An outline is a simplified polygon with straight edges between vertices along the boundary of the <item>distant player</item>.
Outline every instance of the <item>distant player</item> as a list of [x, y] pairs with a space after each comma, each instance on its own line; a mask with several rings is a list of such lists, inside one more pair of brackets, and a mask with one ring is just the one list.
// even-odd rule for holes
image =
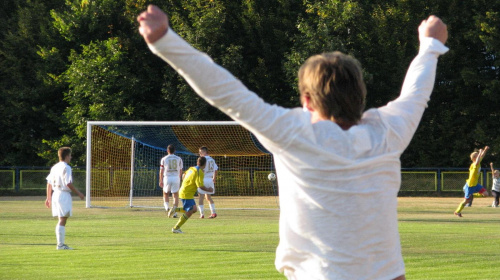
[[469, 169], [469, 176], [463, 189], [465, 194], [464, 201], [460, 203], [458, 207], [455, 211], [454, 214], [459, 217], [463, 217], [462, 216], [461, 212], [467, 203], [469, 203], [475, 193], [479, 193], [484, 196], [488, 196], [488, 192], [483, 186], [479, 184], [479, 177], [481, 169], [481, 162], [489, 148], [487, 145], [484, 149], [480, 149], [479, 152], [475, 152], [471, 153], [470, 158], [472, 162]]
[[491, 170], [492, 174], [492, 182], [493, 180], [492, 189], [492, 195], [494, 196], [494, 200], [492, 203], [492, 207], [497, 208], [495, 207], [499, 207], [500, 191], [500, 174], [499, 170], [495, 170], [493, 166], [493, 162], [491, 162], [490, 165]]
[[[168, 214], [168, 217], [177, 217], [176, 210], [178, 206], [179, 200], [179, 190], [183, 167], [183, 162], [181, 158], [175, 155], [175, 146], [171, 144], [167, 146], [167, 156], [163, 157], [160, 162], [159, 185], [163, 189], [163, 193], [164, 207]], [[173, 200], [173, 204], [172, 208], [169, 208], [169, 194], [172, 193]]]
[[197, 160], [197, 166], [189, 168], [184, 175], [182, 185], [179, 196], [183, 204], [183, 209], [185, 212], [179, 219], [176, 225], [172, 229], [172, 233], [183, 233], [180, 228], [192, 215], [197, 212], [196, 204], [194, 198], [197, 189], [201, 189], [208, 192], [212, 192], [214, 189], [203, 186], [204, 176], [203, 170], [206, 164], [206, 157], [199, 157]]
[[59, 162], [52, 167], [50, 173], [47, 177], [46, 199], [45, 204], [47, 208], [52, 207], [52, 216], [60, 218], [55, 229], [57, 244], [56, 250], [70, 250], [74, 249], [65, 244], [65, 226], [69, 217], [72, 216], [72, 201], [71, 190], [79, 196], [82, 201], [86, 197], [77, 189], [73, 186], [72, 179], [72, 170], [69, 164], [71, 160], [71, 149], [68, 147], [61, 147], [58, 151]]
[[215, 184], [218, 168], [217, 164], [216, 164], [215, 160], [208, 155], [208, 148], [204, 146], [199, 149], [199, 155], [205, 157], [207, 161], [204, 170], [204, 187], [210, 187], [214, 190], [211, 192], [207, 192], [201, 189], [198, 189], [199, 199], [200, 218], [204, 218], [204, 196], [209, 203], [211, 214], [209, 218], [216, 218], [217, 214], [215, 209], [215, 205], [212, 196], [215, 192]]

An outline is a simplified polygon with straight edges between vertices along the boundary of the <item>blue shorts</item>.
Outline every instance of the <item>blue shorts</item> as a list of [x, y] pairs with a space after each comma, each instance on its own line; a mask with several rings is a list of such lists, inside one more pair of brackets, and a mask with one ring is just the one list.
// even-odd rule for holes
[[193, 199], [181, 199], [182, 205], [183, 203], [183, 208], [185, 212], [188, 212], [193, 209], [196, 205], [195, 200]]
[[463, 189], [465, 194], [465, 199], [469, 199], [475, 193], [479, 193], [481, 194], [485, 192], [486, 190], [482, 185], [478, 184], [477, 185], [473, 187], [469, 187], [467, 183], [466, 183]]

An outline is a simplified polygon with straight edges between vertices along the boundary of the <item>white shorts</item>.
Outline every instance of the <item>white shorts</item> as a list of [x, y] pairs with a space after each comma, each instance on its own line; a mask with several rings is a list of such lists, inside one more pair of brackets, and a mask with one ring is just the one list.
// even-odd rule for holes
[[52, 215], [55, 217], [68, 217], [72, 216], [72, 197], [70, 192], [57, 190], [53, 192], [52, 197]]
[[175, 193], [179, 192], [180, 186], [180, 178], [177, 176], [167, 176], [169, 177], [164, 177], [164, 183], [163, 192], [166, 193], [170, 192], [171, 193]]
[[207, 188], [213, 188], [213, 190], [212, 192], [208, 192], [203, 190], [199, 188], [197, 190], [199, 194], [209, 194], [211, 195], [215, 193], [215, 189], [214, 184], [212, 179], [211, 178], [209, 179], [204, 180], [204, 186]]

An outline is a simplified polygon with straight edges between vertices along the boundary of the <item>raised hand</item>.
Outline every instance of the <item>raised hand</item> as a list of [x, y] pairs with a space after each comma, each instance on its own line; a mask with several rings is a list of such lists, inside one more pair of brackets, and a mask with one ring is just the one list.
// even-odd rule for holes
[[424, 20], [423, 20], [418, 29], [420, 38], [425, 37], [431, 37], [436, 39], [440, 41], [444, 44], [446, 43], [448, 36], [447, 26], [441, 20], [441, 19], [435, 16], [431, 15], [428, 19]]
[[168, 29], [169, 25], [168, 17], [161, 9], [154, 5], [149, 5], [146, 11], [143, 12], [136, 18], [140, 25], [139, 32], [144, 38], [147, 43], [151, 44], [155, 42], [165, 35]]

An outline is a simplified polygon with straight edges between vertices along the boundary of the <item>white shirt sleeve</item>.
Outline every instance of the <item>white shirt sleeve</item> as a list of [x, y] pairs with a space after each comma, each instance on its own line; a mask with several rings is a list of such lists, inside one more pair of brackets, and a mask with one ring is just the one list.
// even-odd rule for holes
[[166, 35], [153, 44], [149, 45], [151, 51], [163, 59], [175, 69], [190, 85], [196, 92], [210, 104], [216, 107], [254, 133], [259, 133], [261, 137], [271, 139], [275, 142], [284, 145], [287, 140], [289, 142], [292, 131], [287, 131], [288, 125], [281, 125], [282, 129], [278, 130], [274, 129], [277, 121], [283, 120], [283, 116], [291, 110], [275, 105], [271, 105], [266, 103], [257, 95], [249, 90], [237, 79], [225, 69], [213, 62], [212, 59], [205, 54], [195, 49], [176, 34], [173, 30], [169, 29]]
[[423, 37], [421, 41], [419, 53], [412, 62], [407, 72], [402, 88], [400, 96], [395, 100], [382, 107], [380, 107], [378, 111], [382, 119], [389, 128], [394, 130], [399, 139], [396, 139], [398, 147], [403, 146], [404, 150], [411, 140], [418, 126], [433, 89], [436, 71], [438, 56], [445, 53], [449, 50], [441, 42], [433, 38], [427, 37]]

